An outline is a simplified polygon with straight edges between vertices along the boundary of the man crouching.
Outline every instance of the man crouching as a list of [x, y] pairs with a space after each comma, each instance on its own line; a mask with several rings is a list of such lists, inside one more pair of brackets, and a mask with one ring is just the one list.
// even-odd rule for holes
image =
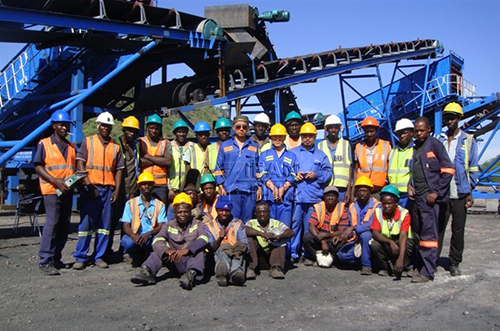
[[190, 197], [184, 193], [180, 193], [174, 199], [173, 204], [175, 215], [174, 219], [164, 224], [159, 233], [155, 238], [153, 242], [153, 252], [147, 260], [142, 264], [140, 273], [131, 278], [132, 283], [146, 285], [152, 285], [156, 284], [155, 276], [164, 264], [172, 272], [181, 275], [179, 283], [183, 289], [190, 290], [193, 288], [195, 278], [199, 281], [203, 278], [204, 268], [204, 254], [208, 241], [204, 226], [201, 222], [194, 220], [191, 214], [192, 202]]

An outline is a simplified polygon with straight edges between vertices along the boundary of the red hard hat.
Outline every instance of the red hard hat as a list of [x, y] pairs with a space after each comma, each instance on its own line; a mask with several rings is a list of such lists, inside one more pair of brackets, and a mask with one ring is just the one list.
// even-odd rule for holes
[[380, 125], [376, 118], [369, 116], [370, 117], [366, 117], [361, 123], [361, 126], [362, 128], [368, 126], [380, 127]]

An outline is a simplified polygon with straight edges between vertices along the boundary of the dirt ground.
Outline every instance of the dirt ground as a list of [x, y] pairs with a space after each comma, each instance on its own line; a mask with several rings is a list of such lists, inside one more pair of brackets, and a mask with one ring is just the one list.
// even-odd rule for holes
[[[104, 270], [92, 266], [82, 271], [62, 270], [62, 275], [49, 277], [41, 274], [37, 266], [39, 237], [31, 231], [28, 217], [23, 218], [18, 234], [12, 234], [13, 214], [4, 214], [0, 218], [0, 312], [1, 330], [235, 330], [355, 330], [500, 330], [500, 269], [499, 258], [500, 216], [493, 214], [470, 214], [467, 225], [465, 257], [461, 267], [463, 276], [453, 278], [440, 266], [435, 281], [422, 284], [410, 284], [410, 278], [395, 282], [392, 277], [362, 276], [356, 271], [300, 266], [287, 272], [286, 280], [272, 280], [265, 272], [254, 281], [250, 281], [243, 287], [219, 288], [213, 278], [208, 284], [196, 286], [192, 291], [181, 290], [176, 279], [164, 279], [155, 286], [137, 287], [128, 280], [137, 270], [124, 263], [115, 264]], [[75, 214], [72, 219], [73, 231], [63, 253], [65, 262], [71, 262], [76, 243], [76, 227], [79, 217]], [[165, 274], [166, 269], [161, 269], [160, 276]]]

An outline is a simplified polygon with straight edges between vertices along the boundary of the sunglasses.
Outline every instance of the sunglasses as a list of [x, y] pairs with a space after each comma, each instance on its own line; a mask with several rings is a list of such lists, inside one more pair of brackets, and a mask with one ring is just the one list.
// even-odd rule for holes
[[246, 130], [248, 129], [248, 125], [235, 125], [235, 129], [238, 130]]

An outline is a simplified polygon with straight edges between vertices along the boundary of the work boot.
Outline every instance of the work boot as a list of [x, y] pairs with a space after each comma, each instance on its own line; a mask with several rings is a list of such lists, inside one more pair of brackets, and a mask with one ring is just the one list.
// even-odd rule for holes
[[59, 270], [62, 269], [69, 269], [71, 268], [70, 264], [67, 264], [61, 261], [55, 261], [54, 263], [54, 267]]
[[384, 277], [389, 276], [389, 274], [387, 270], [382, 269], [382, 271], [381, 269], [378, 273], [379, 276], [383, 276]]
[[45, 275], [52, 276], [56, 275], [60, 275], [59, 271], [55, 268], [53, 264], [49, 264], [47, 265], [40, 265], [39, 268], [41, 272]]
[[256, 279], [256, 273], [254, 269], [248, 268], [246, 274], [246, 279], [248, 280], [252, 280]]
[[219, 286], [228, 286], [228, 269], [225, 262], [219, 262], [216, 266], [215, 270], [215, 274], [217, 282]]
[[282, 267], [277, 266], [273, 266], [270, 271], [270, 276], [274, 279], [284, 279], [285, 277], [285, 275], [281, 268]]
[[123, 257], [122, 261], [128, 264], [132, 264], [133, 260], [132, 256], [131, 258], [130, 255], [126, 253], [126, 254], [123, 255]]
[[109, 267], [108, 263], [102, 260], [98, 260], [96, 261], [95, 262], [95, 266], [99, 267], [100, 268], [109, 268]]
[[411, 282], [414, 283], [424, 283], [429, 281], [430, 279], [420, 274], [418, 274], [413, 277], [412, 278]]
[[233, 270], [230, 275], [230, 280], [231, 284], [239, 286], [243, 285], [245, 281], [245, 276], [244, 271], [240, 269], [235, 269], [237, 270]]
[[131, 282], [135, 284], [144, 285], [155, 285], [156, 281], [155, 277], [149, 267], [145, 266], [141, 267], [140, 272], [131, 278]]
[[312, 266], [314, 265], [314, 261], [310, 260], [312, 259], [304, 258], [303, 262], [304, 266]]
[[450, 275], [454, 277], [456, 276], [460, 276], [461, 275], [461, 271], [458, 265], [450, 265]]
[[366, 266], [362, 266], [360, 273], [362, 275], [367, 275], [365, 276], [372, 275], [372, 270], [371, 268]]
[[190, 290], [193, 288], [194, 280], [196, 275], [196, 271], [192, 269], [189, 269], [187, 272], [180, 277], [179, 283], [182, 288], [186, 290]]
[[73, 267], [72, 268], [76, 270], [82, 270], [86, 267], [85, 266], [84, 262], [82, 262], [76, 261], [73, 265]]

